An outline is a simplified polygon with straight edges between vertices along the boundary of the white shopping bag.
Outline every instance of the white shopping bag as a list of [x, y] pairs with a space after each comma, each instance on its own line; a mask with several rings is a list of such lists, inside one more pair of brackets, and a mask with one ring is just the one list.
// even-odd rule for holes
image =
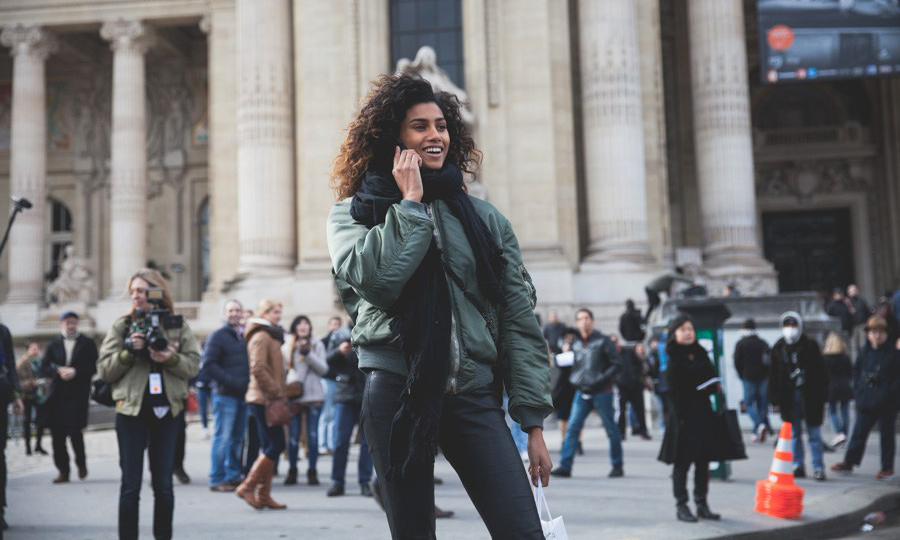
[[536, 503], [541, 523], [544, 538], [550, 540], [568, 540], [562, 515], [552, 519], [551, 514], [544, 495], [541, 485], [533, 489]]

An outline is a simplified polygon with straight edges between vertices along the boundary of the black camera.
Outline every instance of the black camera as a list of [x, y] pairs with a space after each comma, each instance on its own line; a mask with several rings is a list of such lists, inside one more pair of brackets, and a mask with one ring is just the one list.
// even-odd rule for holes
[[149, 348], [156, 351], [163, 351], [168, 347], [169, 343], [164, 334], [163, 329], [181, 328], [183, 324], [183, 316], [173, 314], [163, 306], [164, 301], [162, 289], [152, 287], [147, 290], [148, 302], [154, 306], [148, 311], [140, 310], [136, 311], [125, 342], [125, 348], [134, 353], [133, 344], [130, 335], [139, 334], [143, 335], [146, 343]]
[[877, 372], [866, 372], [863, 376], [863, 385], [869, 388], [874, 388], [878, 386], [880, 381]]

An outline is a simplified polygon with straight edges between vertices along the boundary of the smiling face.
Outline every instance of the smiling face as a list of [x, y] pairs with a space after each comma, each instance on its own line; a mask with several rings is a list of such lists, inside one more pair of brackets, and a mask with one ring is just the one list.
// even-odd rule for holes
[[413, 150], [422, 158], [422, 167], [435, 170], [443, 168], [450, 146], [450, 137], [447, 127], [447, 123], [441, 110], [435, 102], [416, 104], [409, 108], [400, 127], [399, 139], [406, 148]]

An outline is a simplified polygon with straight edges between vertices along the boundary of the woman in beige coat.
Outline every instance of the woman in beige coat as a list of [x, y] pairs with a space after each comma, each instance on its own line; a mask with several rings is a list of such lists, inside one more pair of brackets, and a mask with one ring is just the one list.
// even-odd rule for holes
[[246, 398], [251, 416], [256, 423], [261, 453], [254, 463], [247, 477], [236, 490], [236, 495], [255, 508], [283, 509], [287, 506], [272, 500], [270, 494], [276, 459], [286, 448], [283, 425], [267, 426], [265, 412], [267, 403], [287, 395], [284, 365], [281, 349], [284, 339], [283, 330], [279, 325], [282, 315], [282, 305], [270, 299], [264, 299], [260, 303], [253, 318], [249, 319], [245, 332], [250, 366], [250, 378]]

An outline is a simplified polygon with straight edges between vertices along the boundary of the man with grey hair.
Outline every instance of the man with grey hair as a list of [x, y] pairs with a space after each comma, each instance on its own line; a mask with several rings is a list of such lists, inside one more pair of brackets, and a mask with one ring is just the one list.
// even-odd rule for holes
[[241, 332], [242, 306], [237, 300], [229, 300], [224, 307], [225, 324], [210, 335], [203, 352], [201, 370], [213, 382], [213, 401], [214, 432], [211, 450], [211, 466], [209, 478], [209, 490], [217, 492], [233, 492], [242, 480], [240, 455], [247, 418], [245, 395], [249, 381], [249, 362], [247, 345]]

